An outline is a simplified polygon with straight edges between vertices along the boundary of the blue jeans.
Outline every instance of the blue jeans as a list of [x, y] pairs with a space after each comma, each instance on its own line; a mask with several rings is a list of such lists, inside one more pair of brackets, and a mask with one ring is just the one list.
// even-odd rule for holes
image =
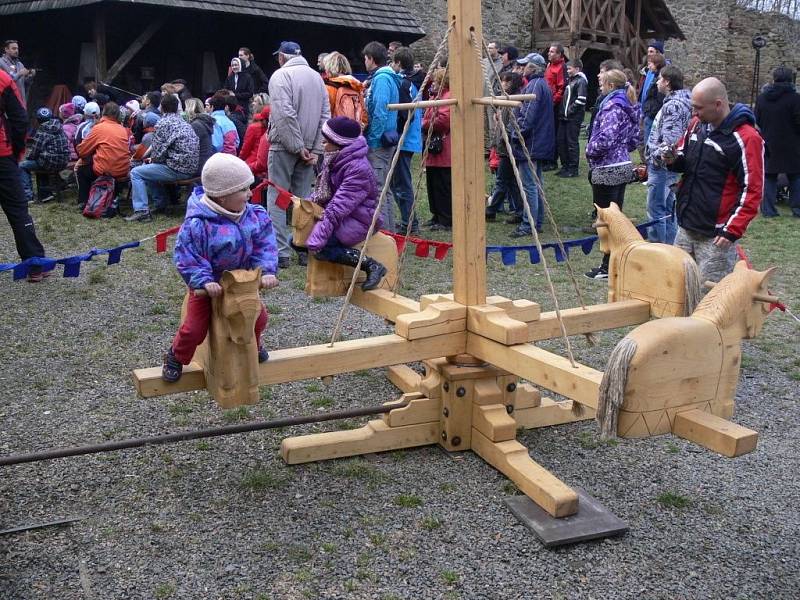
[[[411, 164], [414, 153], [409, 151], [400, 151], [399, 157], [392, 177], [391, 188], [392, 193], [400, 211], [402, 232], [405, 233], [411, 211], [414, 196], [413, 183], [411, 169]], [[418, 220], [415, 213], [413, 221], [412, 230], [418, 230]]]
[[132, 204], [135, 212], [149, 212], [148, 193], [153, 197], [155, 209], [163, 208], [167, 202], [162, 184], [192, 178], [194, 174], [180, 173], [163, 164], [153, 163], [142, 165], [131, 170], [130, 175], [132, 191]]
[[[777, 192], [777, 174], [765, 174], [764, 191], [761, 207], [761, 212], [763, 216], [768, 217], [779, 216], [776, 206]], [[789, 185], [789, 204], [794, 216], [800, 217], [800, 172], [793, 174], [787, 174]]]
[[[541, 229], [544, 213], [544, 208], [543, 203], [539, 201], [539, 193], [533, 173], [527, 160], [521, 160], [517, 162], [531, 215], [535, 217], [537, 229]], [[523, 209], [523, 222], [520, 226], [520, 230], [530, 232], [531, 226], [528, 220], [527, 212]], [[536, 175], [543, 186], [542, 167], [540, 161], [533, 161], [536, 168]]]
[[657, 167], [649, 163], [647, 185], [648, 189], [647, 204], [647, 214], [649, 220], [660, 219], [658, 222], [648, 228], [648, 241], [653, 242], [665, 243], [671, 246], [674, 242], [677, 231], [676, 219], [674, 212], [676, 198], [672, 187], [677, 181], [678, 175], [669, 171], [665, 168]]
[[496, 173], [491, 202], [486, 211], [487, 214], [495, 214], [502, 211], [506, 198], [508, 199], [509, 207], [509, 211], [519, 215], [521, 208], [519, 200], [519, 195], [510, 160], [507, 156], [502, 156]]
[[646, 147], [652, 127], [654, 119], [647, 117], [643, 117], [643, 130], [644, 136], [643, 138], [645, 147]]
[[25, 159], [19, 163], [21, 181], [26, 201], [31, 201], [33, 198], [33, 190], [32, 179], [30, 171], [36, 170], [41, 168], [41, 165], [35, 160]]

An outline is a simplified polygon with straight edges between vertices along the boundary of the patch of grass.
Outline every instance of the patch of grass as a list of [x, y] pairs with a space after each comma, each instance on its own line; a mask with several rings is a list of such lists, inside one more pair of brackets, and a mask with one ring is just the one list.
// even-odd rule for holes
[[109, 280], [108, 279], [105, 269], [95, 269], [90, 273], [89, 278], [89, 284], [94, 285], [105, 283]]
[[376, 483], [384, 479], [384, 477], [375, 466], [360, 458], [355, 458], [348, 460], [338, 462], [333, 469], [333, 474], [342, 477], [346, 477]]
[[357, 585], [356, 581], [352, 579], [349, 579], [344, 582], [344, 588], [348, 593], [353, 592], [357, 589]]
[[233, 423], [248, 420], [250, 416], [248, 408], [244, 406], [242, 406], [232, 409], [228, 409], [223, 412], [222, 418], [225, 423]]
[[459, 575], [454, 571], [450, 570], [446, 570], [441, 573], [442, 580], [448, 585], [452, 586], [457, 584], [459, 580]]
[[320, 396], [312, 400], [312, 406], [319, 408], [328, 408], [334, 404], [334, 400], [327, 396]]
[[168, 411], [172, 416], [185, 415], [189, 414], [194, 410], [191, 406], [179, 403], [175, 403], [168, 406]]
[[275, 489], [284, 486], [287, 482], [286, 478], [264, 469], [258, 468], [246, 472], [241, 479], [240, 485], [245, 488], [254, 491], [259, 491], [267, 489]]
[[163, 304], [154, 304], [149, 310], [148, 313], [150, 315], [163, 315], [167, 314], [171, 312], [169, 308]]
[[381, 548], [385, 547], [386, 543], [386, 536], [381, 533], [372, 533], [368, 536], [371, 543], [376, 547]]
[[521, 493], [518, 487], [512, 482], [512, 481], [508, 480], [503, 483], [502, 488], [503, 493], [507, 495], [520, 495]]
[[280, 314], [284, 312], [284, 308], [282, 306], [275, 304], [271, 304], [271, 303], [266, 305], [266, 307], [270, 315], [275, 315]]
[[300, 582], [303, 583], [311, 581], [313, 579], [313, 575], [310, 569], [306, 568], [302, 568], [295, 572], [294, 575], [295, 579]]
[[197, 450], [202, 451], [206, 451], [211, 450], [212, 446], [211, 443], [206, 440], [201, 440], [197, 442], [195, 446]]
[[456, 486], [454, 484], [450, 483], [442, 483], [439, 487], [440, 491], [441, 491], [445, 493], [451, 493], [455, 491], [456, 490]]
[[161, 600], [173, 597], [177, 590], [177, 586], [173, 583], [169, 582], [167, 583], [161, 583], [157, 585], [154, 591], [155, 597], [156, 599]]
[[301, 564], [302, 563], [306, 563], [310, 561], [313, 555], [311, 551], [306, 546], [299, 544], [289, 544], [285, 549], [286, 555], [288, 559], [295, 563]]
[[336, 551], [337, 548], [335, 544], [331, 543], [324, 543], [321, 545], [321, 549], [325, 552], [330, 554]]
[[393, 504], [400, 507], [407, 508], [416, 508], [422, 505], [423, 502], [422, 499], [415, 495], [409, 494], [400, 494], [393, 499]]
[[673, 492], [662, 492], [657, 498], [657, 502], [664, 507], [668, 508], [683, 509], [687, 507], [691, 504], [691, 500], [687, 497]]
[[320, 392], [322, 388], [318, 382], [314, 382], [306, 384], [305, 388], [307, 392], [312, 393], [316, 393]]
[[260, 400], [265, 401], [269, 401], [273, 399], [273, 394], [271, 386], [261, 386], [259, 392], [260, 396]]
[[668, 453], [672, 454], [676, 454], [680, 452], [680, 447], [672, 441], [668, 441], [665, 445], [665, 451]]
[[616, 438], [611, 438], [604, 440], [593, 433], [584, 431], [579, 434], [579, 444], [584, 449], [595, 449], [602, 446], [615, 447], [619, 444], [619, 440]]
[[428, 516], [423, 519], [421, 523], [423, 528], [429, 531], [432, 531], [438, 529], [442, 526], [442, 522], [437, 518], [433, 516]]

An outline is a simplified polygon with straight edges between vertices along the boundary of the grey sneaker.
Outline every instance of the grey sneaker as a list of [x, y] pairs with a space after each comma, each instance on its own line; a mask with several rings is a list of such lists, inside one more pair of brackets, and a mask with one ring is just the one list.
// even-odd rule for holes
[[125, 217], [125, 221], [130, 222], [150, 222], [154, 219], [149, 211], [137, 211], [127, 217]]

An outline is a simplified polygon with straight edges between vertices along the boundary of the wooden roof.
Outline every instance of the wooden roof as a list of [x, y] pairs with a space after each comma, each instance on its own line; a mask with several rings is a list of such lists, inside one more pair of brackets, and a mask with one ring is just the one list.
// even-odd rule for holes
[[[666, 0], [644, 0], [642, 3], [642, 34], [648, 33], [652, 32], [653, 37], [659, 38], [664, 40], [674, 38], [684, 40], [685, 36], [673, 17], [665, 1]], [[635, 8], [636, 2], [631, 0], [627, 0], [627, 11], [631, 17]]]
[[[313, 23], [341, 27], [403, 34], [417, 38], [425, 35], [420, 23], [402, 3], [385, 0], [135, 0], [136, 4], [164, 6], [180, 9], [230, 13], [241, 15], [249, 15], [287, 21]], [[47, 11], [102, 3], [133, 4], [133, 0], [0, 0], [0, 16]]]

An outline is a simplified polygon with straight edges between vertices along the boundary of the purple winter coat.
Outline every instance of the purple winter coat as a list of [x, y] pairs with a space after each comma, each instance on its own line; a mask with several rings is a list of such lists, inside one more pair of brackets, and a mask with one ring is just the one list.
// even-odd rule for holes
[[70, 160], [75, 162], [78, 158], [75, 143], [75, 137], [78, 126], [83, 122], [83, 116], [80, 114], [75, 114], [63, 121], [63, 130], [67, 138], [70, 154]]
[[630, 152], [637, 148], [639, 136], [639, 122], [641, 114], [639, 104], [631, 105], [623, 89], [619, 89], [610, 93], [604, 100], [595, 118], [591, 136], [586, 149], [586, 155], [590, 168], [617, 164], [630, 161]]
[[[319, 252], [333, 235], [342, 245], [352, 246], [365, 240], [372, 219], [378, 202], [379, 190], [370, 164], [367, 159], [368, 146], [365, 139], [362, 135], [355, 142], [341, 149], [333, 159], [330, 168], [330, 180], [331, 198], [325, 206], [322, 220], [316, 223], [307, 241], [307, 247], [312, 252]], [[380, 216], [375, 227], [379, 228], [382, 224]]]
[[267, 211], [261, 206], [248, 203], [238, 223], [218, 214], [201, 202], [201, 194], [197, 187], [195, 193], [189, 198], [185, 219], [178, 234], [173, 260], [181, 276], [190, 288], [199, 289], [209, 282], [218, 282], [225, 270], [262, 268], [262, 275], [276, 274], [278, 252], [272, 224]]

